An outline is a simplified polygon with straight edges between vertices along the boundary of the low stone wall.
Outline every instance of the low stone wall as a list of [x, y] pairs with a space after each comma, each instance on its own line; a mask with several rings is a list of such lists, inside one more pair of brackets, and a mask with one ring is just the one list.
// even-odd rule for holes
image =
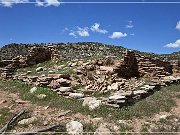
[[8, 65], [13, 63], [13, 60], [2, 60], [4, 61], [0, 61], [0, 65], [1, 69], [3, 67], [9, 66]]
[[107, 105], [115, 107], [120, 107], [134, 104], [135, 103], [138, 101], [143, 99], [147, 97], [160, 90], [160, 88], [168, 86], [172, 84], [175, 84], [180, 83], [180, 77], [167, 76], [167, 77], [162, 78], [159, 80], [153, 80], [147, 84], [142, 86], [138, 89], [133, 91], [118, 91], [111, 96], [103, 102]]
[[[108, 98], [103, 97], [101, 101], [102, 103], [103, 104], [114, 107], [121, 107], [131, 105], [151, 95], [157, 91], [161, 89], [160, 88], [168, 86], [172, 84], [175, 84], [180, 83], [180, 77], [168, 76], [164, 77], [160, 78], [162, 79], [151, 80], [148, 84], [143, 85], [138, 88], [129, 90], [125, 89], [125, 90], [117, 88], [116, 84], [117, 85], [125, 84], [125, 82], [117, 82], [112, 84], [110, 91], [112, 92], [111, 96], [107, 97]], [[84, 98], [89, 97], [90, 92], [88, 94], [86, 90], [78, 91], [80, 90], [74, 90], [71, 85], [71, 78], [69, 75], [57, 74], [48, 74], [48, 76], [29, 76], [25, 74], [18, 74], [13, 76], [13, 80], [18, 80], [29, 84], [34, 86], [38, 86], [42, 87], [49, 88], [54, 91], [61, 95], [73, 98]], [[103, 83], [102, 86], [104, 86]], [[76, 96], [71, 96], [74, 95]]]
[[13, 79], [16, 80], [18, 80], [34, 86], [36, 86], [48, 88], [53, 89], [51, 90], [55, 91], [59, 94], [63, 95], [67, 95], [71, 92], [72, 93], [73, 91], [71, 87], [70, 88], [71, 84], [71, 79], [69, 75], [61, 74], [48, 74], [48, 76], [30, 76], [26, 74], [16, 74], [18, 75], [13, 75]]
[[7, 67], [5, 68], [0, 68], [0, 78], [7, 79], [12, 79], [12, 77], [15, 71], [15, 68], [11, 67]]

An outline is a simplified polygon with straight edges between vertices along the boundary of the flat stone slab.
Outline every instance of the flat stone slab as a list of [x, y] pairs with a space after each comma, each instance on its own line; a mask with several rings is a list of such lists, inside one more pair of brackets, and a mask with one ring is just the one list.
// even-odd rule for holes
[[141, 87], [140, 86], [140, 90], [153, 90], [156, 86], [145, 85]]
[[61, 87], [55, 90], [58, 90], [56, 91], [63, 92], [71, 92], [72, 91], [71, 87]]
[[133, 93], [133, 91], [124, 91], [122, 92], [118, 92], [118, 95], [125, 96], [131, 96]]
[[133, 94], [136, 95], [147, 94], [148, 92], [144, 90], [136, 90], [138, 91], [133, 91]]
[[98, 107], [102, 104], [102, 101], [100, 100], [98, 100], [94, 97], [85, 97], [83, 102], [83, 106], [87, 106], [86, 105], [88, 106], [90, 110], [92, 110]]
[[127, 97], [119, 95], [114, 95], [112, 96], [111, 97], [110, 95], [109, 100], [116, 100], [125, 99]]
[[83, 98], [84, 96], [84, 94], [82, 93], [71, 93], [70, 92], [69, 97], [76, 98]]

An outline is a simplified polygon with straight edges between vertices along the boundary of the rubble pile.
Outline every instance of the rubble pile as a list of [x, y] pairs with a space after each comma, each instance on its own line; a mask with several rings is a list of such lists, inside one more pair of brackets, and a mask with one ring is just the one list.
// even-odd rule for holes
[[121, 46], [115, 46], [103, 44], [95, 42], [80, 42], [76, 43], [61, 43], [53, 44], [54, 46], [56, 45], [58, 49], [59, 53], [59, 56], [66, 59], [70, 60], [77, 59], [88, 59], [101, 57], [112, 56], [120, 57], [123, 51], [125, 51], [125, 48]]
[[30, 76], [26, 74], [17, 74], [13, 76], [14, 81], [15, 80], [19, 80], [28, 84], [35, 86], [43, 87], [52, 89], [52, 90], [57, 92], [58, 94], [63, 95], [68, 95], [73, 92], [72, 88], [70, 87], [71, 85], [71, 79], [69, 75], [57, 74], [48, 74], [48, 76], [43, 75], [41, 76]]
[[132, 90], [137, 88], [144, 84], [145, 83], [141, 80], [134, 79], [132, 84], [131, 82], [130, 84], [130, 80], [124, 79], [119, 77], [117, 73], [114, 70], [115, 66], [114, 65], [115, 61], [111, 58], [106, 58], [108, 59], [102, 59], [94, 60], [88, 63], [86, 63], [77, 68], [77, 72], [78, 78], [79, 78], [77, 82], [84, 86], [86, 86], [84, 92], [89, 93], [93, 93], [97, 91], [104, 93], [115, 90]]
[[180, 81], [180, 77], [167, 76], [158, 80], [153, 80], [147, 84], [144, 85], [135, 90], [129, 91], [124, 91], [120, 90], [116, 92], [102, 102], [104, 102], [104, 104], [115, 107], [120, 107], [128, 105], [131, 105], [138, 101], [147, 97], [157, 91], [160, 90], [161, 87], [165, 87], [175, 83], [179, 83]]
[[116, 77], [107, 79], [98, 78], [97, 80], [86, 85], [84, 89], [73, 89], [72, 84], [73, 79], [69, 76], [71, 75], [55, 74], [48, 74], [47, 76], [43, 75], [39, 77], [37, 76], [31, 76], [24, 74], [18, 74], [13, 76], [14, 81], [15, 80], [19, 80], [26, 83], [30, 84], [34, 86], [38, 86], [48, 88], [56, 92], [60, 95], [66, 96], [72, 98], [82, 98], [86, 99], [86, 97], [92, 96], [95, 92], [99, 92], [103, 94], [106, 94], [107, 92], [111, 92], [110, 96], [106, 98], [107, 97], [101, 97], [101, 100], [98, 100], [98, 104], [100, 102], [109, 106], [118, 107], [120, 107], [133, 104], [140, 100], [141, 100], [147, 97], [157, 91], [160, 90], [161, 87], [165, 87], [171, 85], [171, 84], [175, 84], [180, 82], [180, 77], [169, 76], [161, 77], [160, 79], [156, 79], [152, 80], [147, 83], [143, 81], [135, 80], [137, 79], [131, 80], [133, 84], [129, 80], [120, 78], [117, 79]]

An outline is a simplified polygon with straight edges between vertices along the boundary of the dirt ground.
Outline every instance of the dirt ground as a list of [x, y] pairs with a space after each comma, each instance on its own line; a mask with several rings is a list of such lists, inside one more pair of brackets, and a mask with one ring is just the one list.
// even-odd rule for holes
[[0, 109], [5, 108], [9, 108], [11, 113], [14, 114], [21, 111], [23, 109], [28, 111], [30, 116], [36, 118], [35, 122], [32, 123], [25, 127], [22, 127], [18, 126], [15, 130], [19, 132], [30, 131], [34, 129], [39, 129], [48, 126], [55, 125], [61, 123], [66, 123], [67, 121], [74, 120], [82, 121], [86, 123], [90, 123], [91, 121], [90, 117], [82, 115], [83, 114], [78, 113], [74, 114], [69, 110], [65, 111], [66, 110], [61, 110], [57, 108], [51, 108], [48, 106], [39, 106], [28, 101], [24, 101], [19, 98], [18, 94], [10, 93], [5, 91], [1, 91], [0, 98]]
[[[87, 123], [92, 124], [97, 126], [103, 123], [109, 125], [113, 131], [118, 131], [118, 127], [117, 122], [113, 123], [108, 123], [102, 118], [93, 118], [93, 120], [90, 116], [86, 116], [79, 113], [74, 114], [74, 113], [69, 110], [61, 110], [57, 108], [52, 108], [48, 106], [41, 106], [34, 104], [33, 104], [29, 101], [24, 101], [19, 98], [18, 93], [16, 93], [16, 94], [1, 90], [0, 99], [0, 109], [5, 108], [9, 108], [10, 112], [14, 114], [21, 111], [22, 109], [28, 110], [29, 114], [30, 117], [34, 117], [37, 119], [32, 123], [31, 123], [27, 126], [18, 126], [13, 129], [13, 132], [21, 132], [30, 131], [43, 128], [49, 126], [61, 123], [65, 123], [71, 120], [75, 120], [79, 121], [83, 123]], [[180, 99], [178, 98], [177, 98], [173, 100], [177, 101], [176, 102], [176, 106], [172, 108], [170, 112], [161, 112], [151, 117], [144, 117], [140, 119], [135, 118], [131, 120], [119, 120], [118, 123], [121, 124], [126, 124], [130, 127], [132, 131], [137, 132], [141, 132], [142, 129], [144, 124], [150, 123], [151, 127], [153, 125], [152, 122], [155, 123], [159, 121], [161, 117], [162, 116], [163, 116], [167, 117], [172, 115], [178, 117], [179, 119], [180, 113]], [[178, 121], [177, 122], [178, 125], [180, 122]]]

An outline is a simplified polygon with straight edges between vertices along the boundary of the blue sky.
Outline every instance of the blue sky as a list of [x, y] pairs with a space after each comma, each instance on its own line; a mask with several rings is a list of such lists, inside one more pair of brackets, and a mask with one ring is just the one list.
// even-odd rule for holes
[[[130, 4], [92, 4], [76, 4], [60, 3], [56, 0], [45, 0], [45, 2], [36, 0], [32, 3], [23, 3], [23, 2], [30, 2], [27, 0], [9, 0], [10, 4], [5, 0], [0, 0], [1, 3], [0, 8], [0, 46], [10, 43], [32, 43], [65, 42], [70, 42], [93, 41], [116, 45], [120, 45], [128, 48], [143, 51], [158, 53], [171, 53], [176, 51], [180, 51], [180, 12], [179, 14], [180, 7], [180, 3], [169, 4], [167, 3], [145, 3], [150, 1], [146, 0], [142, 3]], [[64, 0], [60, 2], [73, 2], [76, 0]], [[159, 2], [168, 2], [168, 0], [159, 0]], [[112, 0], [115, 2], [122, 2], [122, 0]], [[15, 1], [20, 2], [24, 4], [13, 3]], [[110, 2], [110, 0], [97, 0], [102, 1]], [[85, 2], [85, 0], [77, 0], [80, 2]], [[96, 0], [88, 0], [92, 2], [98, 1]], [[156, 0], [151, 0], [151, 2], [156, 2]], [[141, 2], [143, 1], [133, 0], [136, 1]], [[180, 2], [178, 0], [173, 1]]]

